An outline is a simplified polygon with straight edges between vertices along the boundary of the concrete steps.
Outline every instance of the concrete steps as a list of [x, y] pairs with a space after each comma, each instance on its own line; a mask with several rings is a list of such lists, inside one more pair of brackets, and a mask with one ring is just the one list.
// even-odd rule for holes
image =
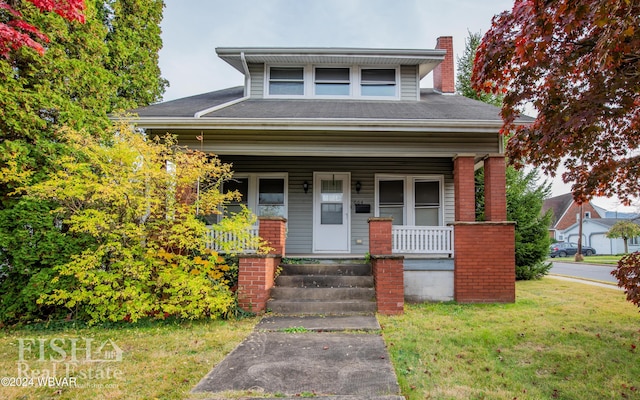
[[376, 310], [375, 293], [370, 264], [362, 262], [358, 263], [338, 263], [324, 262], [315, 264], [281, 264], [282, 271], [276, 280], [276, 285], [271, 292], [271, 298], [267, 304], [267, 308], [275, 313], [287, 315], [350, 315], [373, 314]]

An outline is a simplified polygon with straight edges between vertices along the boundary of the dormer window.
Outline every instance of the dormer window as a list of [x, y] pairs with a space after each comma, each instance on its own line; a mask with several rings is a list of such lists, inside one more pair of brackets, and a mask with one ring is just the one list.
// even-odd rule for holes
[[361, 69], [361, 96], [396, 96], [396, 69]]
[[351, 92], [350, 88], [351, 84], [350, 79], [350, 68], [319, 68], [315, 68], [315, 94], [321, 96], [349, 96]]
[[304, 68], [300, 67], [271, 67], [269, 70], [269, 94], [274, 95], [291, 96], [304, 95]]
[[400, 99], [399, 66], [393, 68], [369, 66], [341, 66], [313, 65], [309, 64], [304, 66], [267, 66], [266, 71], [265, 89], [267, 97], [289, 98], [344, 98], [377, 99], [381, 100]]

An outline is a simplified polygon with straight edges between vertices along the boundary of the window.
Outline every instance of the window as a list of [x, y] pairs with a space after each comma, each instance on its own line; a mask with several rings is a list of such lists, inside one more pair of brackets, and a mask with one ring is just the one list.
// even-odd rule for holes
[[304, 69], [301, 67], [271, 67], [269, 70], [269, 95], [304, 95]]
[[379, 187], [378, 193], [379, 199], [379, 217], [393, 217], [393, 225], [404, 225], [404, 180], [381, 180], [378, 185]]
[[226, 215], [234, 214], [240, 212], [242, 208], [242, 205], [247, 206], [248, 192], [248, 178], [238, 178], [230, 180], [224, 183], [224, 193], [230, 193], [228, 192], [238, 191], [241, 196], [241, 200], [234, 200], [230, 202], [227, 206], [226, 211]]
[[322, 96], [326, 95], [341, 96], [346, 96], [350, 95], [350, 68], [315, 68], [315, 94]]
[[640, 237], [634, 237], [629, 239], [629, 245], [634, 246], [640, 246]]
[[[287, 173], [264, 173], [262, 174], [243, 174], [237, 175], [231, 180], [224, 183], [223, 188], [223, 192], [238, 191], [242, 196], [240, 200], [235, 200], [227, 205], [225, 215], [230, 215], [239, 212], [244, 204], [249, 209], [258, 216], [278, 216], [287, 217]], [[216, 221], [210, 221], [207, 219], [207, 223], [215, 223]]]
[[426, 181], [416, 180], [414, 184], [415, 186], [415, 215], [415, 226], [439, 226], [440, 195], [439, 190], [439, 182], [435, 181]]
[[361, 72], [361, 96], [396, 96], [396, 69], [363, 69]]
[[258, 216], [285, 216], [285, 186], [284, 179], [280, 178], [259, 178], [258, 183]]
[[401, 177], [383, 176], [376, 177], [377, 189], [377, 215], [381, 217], [393, 217], [393, 225], [428, 226], [439, 226], [442, 222], [442, 188], [443, 181], [442, 177], [416, 176], [410, 176]]

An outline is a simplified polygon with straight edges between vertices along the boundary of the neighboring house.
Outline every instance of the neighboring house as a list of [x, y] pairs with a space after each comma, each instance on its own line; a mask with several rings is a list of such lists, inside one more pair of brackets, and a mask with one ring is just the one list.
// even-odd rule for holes
[[[513, 246], [513, 226], [506, 222], [503, 137], [499, 134], [502, 123], [496, 107], [454, 94], [453, 39], [439, 37], [436, 49], [420, 50], [317, 48], [216, 48], [217, 55], [245, 76], [245, 86], [211, 92], [133, 110], [139, 117], [135, 123], [151, 134], [174, 133], [181, 144], [216, 154], [222, 161], [232, 163], [236, 179], [225, 187], [242, 192], [243, 202], [258, 215], [283, 216], [287, 220], [286, 257], [363, 257], [369, 250], [369, 219], [373, 217], [393, 217], [393, 254], [405, 255], [405, 297], [416, 300], [514, 301], [513, 254], [501, 245]], [[474, 170], [485, 165], [489, 214], [486, 223], [475, 223]], [[433, 72], [434, 89], [420, 89], [420, 79]]]
[[[570, 227], [579, 222], [580, 212], [581, 208], [579, 204], [575, 202], [571, 193], [565, 194], [550, 198], [545, 200], [541, 211], [544, 215], [548, 210], [552, 210], [552, 222], [549, 231], [550, 237], [558, 241], [568, 241], [565, 236], [565, 230]], [[606, 211], [602, 208], [597, 206], [590, 202], [582, 204], [582, 215], [584, 220], [591, 219], [598, 219], [604, 217]]]
[[[606, 234], [614, 224], [622, 219], [608, 218], [599, 218], [597, 219], [585, 219], [583, 222], [582, 243], [587, 246], [591, 246], [596, 250], [596, 254], [623, 254], [625, 249], [623, 239], [619, 238], [613, 239], [606, 238]], [[577, 243], [579, 235], [579, 224], [576, 223], [564, 230], [565, 241]], [[629, 252], [640, 251], [640, 238], [636, 237], [628, 240], [628, 248]], [[639, 220], [633, 220], [636, 224], [640, 225]]]

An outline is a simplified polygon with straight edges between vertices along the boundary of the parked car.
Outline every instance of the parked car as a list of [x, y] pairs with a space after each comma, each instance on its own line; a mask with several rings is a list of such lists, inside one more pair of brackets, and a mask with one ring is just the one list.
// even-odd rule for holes
[[[575, 243], [571, 243], [561, 242], [550, 245], [549, 251], [549, 255], [552, 259], [557, 256], [560, 257], [564, 257], [577, 254], [578, 249], [578, 245]], [[590, 256], [596, 254], [595, 249], [589, 246], [582, 245], [582, 254], [586, 256]]]

